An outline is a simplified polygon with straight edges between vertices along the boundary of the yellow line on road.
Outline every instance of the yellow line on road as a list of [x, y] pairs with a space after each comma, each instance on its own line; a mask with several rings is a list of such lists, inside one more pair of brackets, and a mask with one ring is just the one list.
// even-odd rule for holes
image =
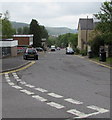
[[88, 61], [90, 61], [97, 64], [107, 68], [112, 69], [112, 67], [105, 65], [95, 61], [91, 60]]
[[[109, 66], [95, 61], [93, 60], [88, 60], [90, 61], [97, 64], [107, 68], [112, 69], [112, 67]], [[80, 58], [85, 58], [83, 57], [78, 55], [74, 55]]]
[[32, 61], [31, 63], [25, 66], [15, 70], [13, 70], [6, 72], [0, 73], [0, 75], [7, 73], [17, 72], [25, 69], [33, 65], [34, 63], [35, 65], [35, 61]]

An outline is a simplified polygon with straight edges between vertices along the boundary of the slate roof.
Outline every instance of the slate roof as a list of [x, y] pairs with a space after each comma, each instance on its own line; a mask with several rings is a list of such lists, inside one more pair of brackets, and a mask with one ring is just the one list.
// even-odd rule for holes
[[87, 18], [89, 19], [85, 18], [80, 18], [79, 21], [79, 25], [80, 23], [81, 30], [93, 30], [94, 27], [93, 20], [92, 18]]

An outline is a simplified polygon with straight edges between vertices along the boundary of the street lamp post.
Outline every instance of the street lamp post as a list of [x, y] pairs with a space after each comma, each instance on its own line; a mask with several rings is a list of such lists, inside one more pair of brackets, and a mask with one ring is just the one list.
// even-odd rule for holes
[[86, 46], [86, 56], [87, 54], [87, 47], [88, 35], [88, 17], [87, 15], [86, 27], [86, 44], [85, 42]]

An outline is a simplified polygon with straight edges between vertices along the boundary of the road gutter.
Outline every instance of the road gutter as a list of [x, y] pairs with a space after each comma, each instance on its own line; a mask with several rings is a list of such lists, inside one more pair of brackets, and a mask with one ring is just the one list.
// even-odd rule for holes
[[90, 61], [94, 63], [102, 66], [107, 68], [112, 69], [112, 67], [108, 65], [102, 64], [104, 63], [97, 62], [93, 60], [88, 59], [85, 57], [83, 57], [79, 55], [74, 55], [76, 56], [84, 59], [85, 58]]
[[0, 75], [7, 73], [17, 72], [25, 69], [33, 65], [34, 63], [35, 65], [35, 61], [30, 61], [20, 66], [10, 69], [5, 70], [0, 73]]

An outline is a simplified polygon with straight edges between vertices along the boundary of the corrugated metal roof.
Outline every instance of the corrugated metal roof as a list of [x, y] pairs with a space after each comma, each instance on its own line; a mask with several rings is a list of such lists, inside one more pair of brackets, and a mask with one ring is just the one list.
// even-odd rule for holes
[[93, 18], [87, 18], [89, 19], [85, 18], [80, 18], [79, 21], [79, 25], [80, 23], [81, 30], [93, 30], [94, 27], [93, 22]]

